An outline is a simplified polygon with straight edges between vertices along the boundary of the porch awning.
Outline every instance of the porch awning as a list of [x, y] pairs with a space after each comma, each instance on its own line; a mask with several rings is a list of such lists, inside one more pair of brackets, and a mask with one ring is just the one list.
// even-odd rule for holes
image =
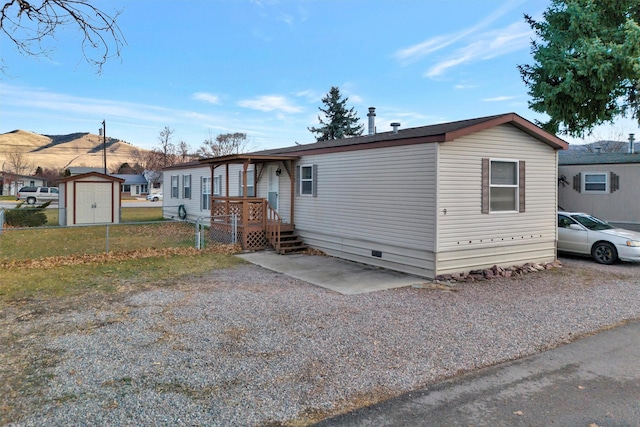
[[251, 163], [255, 164], [279, 161], [290, 161], [299, 159], [299, 156], [285, 155], [260, 155], [248, 153], [244, 154], [235, 154], [223, 156], [209, 158], [198, 160], [202, 164], [207, 164], [217, 166], [227, 164], [240, 164]]

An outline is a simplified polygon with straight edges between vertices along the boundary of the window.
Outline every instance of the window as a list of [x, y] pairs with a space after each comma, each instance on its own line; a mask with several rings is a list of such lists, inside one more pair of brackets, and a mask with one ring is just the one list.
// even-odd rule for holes
[[131, 192], [131, 188], [130, 184], [122, 184], [121, 191], [122, 192]]
[[173, 175], [172, 177], [171, 175], [171, 198], [178, 198], [179, 196], [179, 178], [177, 175]]
[[213, 188], [213, 192], [214, 196], [221, 196], [222, 192], [221, 193], [222, 175], [221, 175], [214, 177]]
[[[247, 197], [255, 197], [255, 189], [254, 182], [255, 184], [254, 175], [254, 170], [247, 170], [246, 174], [247, 176]], [[239, 194], [242, 198], [243, 194], [243, 172], [239, 170]]]
[[608, 192], [607, 173], [584, 173], [584, 179], [583, 184], [584, 186], [583, 191], [593, 193], [604, 193]]
[[525, 162], [516, 160], [490, 159], [486, 158], [482, 160], [482, 213], [499, 212], [524, 212], [525, 202], [525, 189], [524, 185], [525, 169]]
[[303, 166], [298, 166], [297, 171], [297, 176], [296, 193], [299, 195], [306, 195], [317, 196], [317, 165], [305, 165]]
[[183, 198], [186, 199], [191, 199], [191, 175], [183, 175]]
[[202, 193], [201, 210], [210, 210], [211, 206], [210, 207], [211, 197], [211, 177], [203, 177], [201, 183]]

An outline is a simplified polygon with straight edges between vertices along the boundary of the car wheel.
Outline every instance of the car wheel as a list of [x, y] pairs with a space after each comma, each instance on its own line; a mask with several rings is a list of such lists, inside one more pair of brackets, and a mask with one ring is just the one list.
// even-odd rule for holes
[[603, 264], [609, 265], [615, 263], [618, 257], [617, 252], [615, 248], [611, 243], [605, 242], [597, 242], [592, 248], [591, 252], [593, 257], [598, 263]]
[[32, 205], [34, 205], [36, 202], [36, 198], [32, 197], [28, 197], [27, 200], [27, 204]]
[[159, 200], [158, 197], [154, 197], [153, 200], [155, 202]]

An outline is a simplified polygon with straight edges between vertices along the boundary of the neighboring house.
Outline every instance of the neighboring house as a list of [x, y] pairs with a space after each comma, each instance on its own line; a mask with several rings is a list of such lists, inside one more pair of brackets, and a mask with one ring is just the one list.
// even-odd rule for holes
[[206, 159], [165, 170], [165, 203], [181, 204], [185, 189], [183, 176], [188, 175], [191, 196], [199, 191], [195, 170], [204, 178], [206, 172], [197, 166], [211, 166], [210, 177], [219, 177], [221, 197], [212, 196], [212, 215], [235, 213], [239, 217], [240, 227], [238, 234], [244, 249], [257, 249], [271, 245], [281, 250], [280, 229], [294, 228], [307, 245], [337, 257], [431, 278], [437, 275], [491, 267], [519, 265], [529, 262], [548, 262], [556, 259], [557, 222], [557, 150], [567, 149], [567, 143], [514, 113], [401, 130], [376, 134], [370, 119], [369, 135], [271, 150]]
[[623, 228], [640, 229], [640, 153], [587, 153], [570, 150], [560, 153], [558, 171], [559, 177], [558, 200], [559, 210], [578, 211], [593, 215]]
[[145, 195], [149, 193], [149, 186], [147, 180], [144, 175], [132, 174], [109, 174], [112, 176], [123, 180], [121, 187], [121, 191], [122, 195], [131, 196], [141, 196]]
[[35, 187], [46, 186], [47, 182], [45, 179], [38, 177], [26, 175], [20, 175], [7, 172], [0, 172], [0, 195], [10, 195], [15, 196], [20, 189], [25, 186]]

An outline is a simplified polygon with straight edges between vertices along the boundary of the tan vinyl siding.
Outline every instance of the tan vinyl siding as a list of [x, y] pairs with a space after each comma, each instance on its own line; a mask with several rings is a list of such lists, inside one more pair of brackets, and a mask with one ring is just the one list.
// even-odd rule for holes
[[[557, 181], [556, 152], [550, 147], [509, 125], [501, 125], [494, 128], [439, 145], [438, 206], [438, 244], [437, 269], [439, 274], [461, 271], [495, 265], [511, 265], [533, 261], [552, 261], [555, 257], [556, 223], [556, 195]], [[482, 213], [482, 158], [524, 161], [526, 165], [526, 212], [500, 212]]]
[[[435, 144], [417, 145], [308, 156], [300, 159], [297, 164], [301, 166], [317, 165], [317, 196], [307, 195], [296, 196], [295, 203], [296, 228], [310, 245], [326, 251], [334, 255], [408, 272], [417, 269], [428, 275], [432, 272], [435, 231]], [[372, 256], [372, 251], [379, 251], [383, 254], [380, 258]]]
[[[163, 218], [177, 219], [179, 206], [184, 204], [187, 215], [187, 220], [194, 221], [201, 216], [209, 216], [210, 210], [201, 210], [201, 194], [202, 190], [201, 183], [201, 177], [211, 177], [211, 170], [209, 166], [201, 166], [203, 167], [167, 170], [163, 174]], [[191, 175], [191, 198], [184, 199], [183, 188], [183, 176]], [[171, 176], [179, 175], [179, 187], [178, 198], [171, 198]]]
[[[634, 230], [640, 223], [640, 164], [625, 164], [577, 165], [559, 166], [559, 174], [566, 177], [568, 184], [564, 186], [559, 185], [559, 205], [563, 210], [585, 212], [610, 222], [629, 226], [633, 225]], [[573, 178], [576, 174], [585, 172], [606, 173], [609, 187], [611, 183], [610, 178], [611, 171], [618, 176], [619, 187], [615, 192], [601, 193], [595, 193], [579, 192], [573, 189]]]

